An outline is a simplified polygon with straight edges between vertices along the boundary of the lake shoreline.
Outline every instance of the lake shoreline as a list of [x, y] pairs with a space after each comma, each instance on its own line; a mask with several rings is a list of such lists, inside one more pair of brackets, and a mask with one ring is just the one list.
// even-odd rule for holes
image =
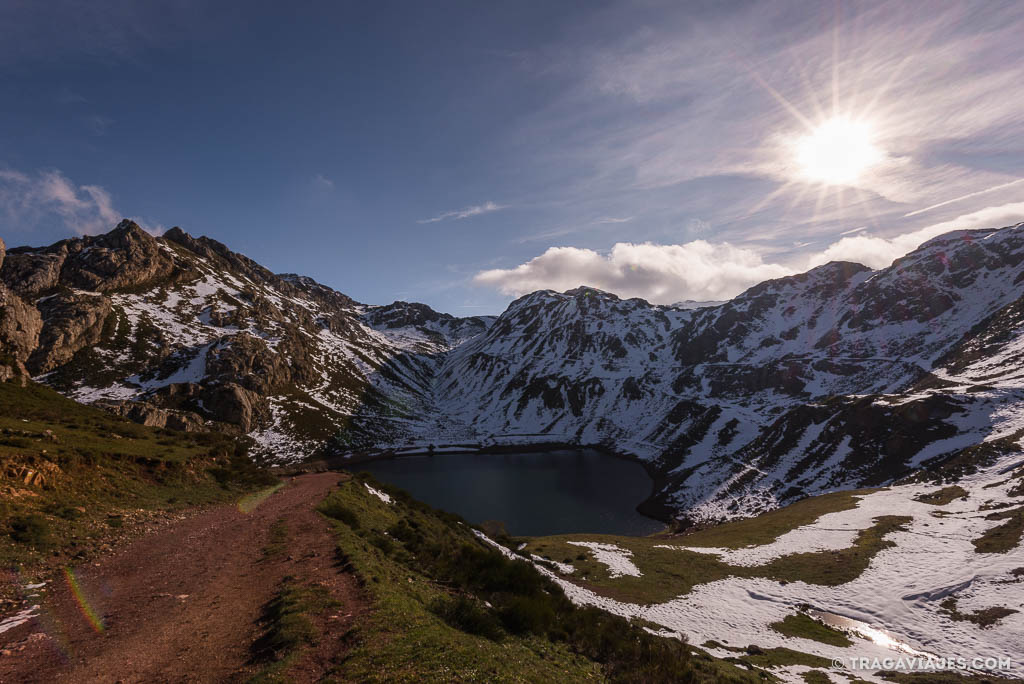
[[590, 451], [641, 465], [650, 481], [650, 490], [641, 502], [632, 506], [632, 510], [647, 519], [666, 525], [671, 522], [671, 511], [653, 500], [660, 487], [661, 478], [651, 462], [631, 454], [626, 454], [609, 448], [603, 444], [584, 444], [554, 441], [519, 443], [465, 443], [439, 444], [427, 446], [417, 445], [397, 449], [393, 448], [374, 450], [367, 450], [317, 458], [301, 463], [276, 469], [283, 474], [289, 474], [314, 470], [339, 470], [358, 471], [360, 465], [412, 457], [425, 457], [461, 454], [467, 455], [506, 454], [536, 454], [554, 452], [583, 452]]

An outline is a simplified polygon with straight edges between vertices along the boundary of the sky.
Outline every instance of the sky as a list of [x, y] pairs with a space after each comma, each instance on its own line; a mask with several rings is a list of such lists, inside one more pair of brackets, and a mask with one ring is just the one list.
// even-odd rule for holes
[[1024, 8], [1021, 2], [687, 2], [632, 1], [540, 2], [258, 2], [0, 0], [0, 236], [10, 245], [44, 245], [67, 237], [105, 232], [128, 216], [156, 234], [172, 226], [219, 240], [276, 271], [306, 274], [367, 304], [417, 300], [454, 315], [499, 314], [514, 297], [538, 289], [567, 290], [582, 284], [659, 303], [726, 299], [765, 279], [796, 273], [832, 260], [853, 260], [879, 269], [935, 235], [955, 229], [1002, 227], [1024, 220]]

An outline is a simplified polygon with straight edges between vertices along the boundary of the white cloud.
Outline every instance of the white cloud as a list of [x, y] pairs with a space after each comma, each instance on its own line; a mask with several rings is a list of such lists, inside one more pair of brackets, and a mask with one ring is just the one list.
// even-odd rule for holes
[[32, 175], [9, 169], [0, 169], [0, 212], [4, 213], [9, 221], [30, 227], [48, 219], [56, 218], [75, 234], [94, 234], [111, 230], [123, 216], [114, 208], [110, 194], [102, 187], [95, 185], [76, 185], [59, 171], [45, 171]]
[[612, 292], [624, 297], [640, 297], [655, 303], [670, 303], [682, 300], [720, 300], [730, 298], [761, 281], [790, 274], [792, 270], [782, 265], [767, 263], [754, 251], [725, 243], [713, 244], [703, 240], [677, 245], [617, 243], [606, 256], [589, 249], [569, 247], [552, 247], [543, 254], [511, 269], [493, 269], [480, 272], [473, 279], [478, 284], [494, 287], [505, 294], [516, 296], [540, 289], [566, 290], [585, 285]]
[[603, 217], [598, 219], [593, 222], [596, 224], [617, 224], [626, 223], [632, 221], [634, 217], [632, 215], [627, 217]]
[[508, 208], [508, 205], [501, 205], [497, 204], [492, 201], [488, 201], [482, 204], [471, 206], [458, 210], [448, 211], [431, 218], [418, 220], [417, 223], [423, 224], [440, 222], [449, 219], [460, 220]]
[[332, 190], [335, 186], [334, 180], [322, 174], [316, 174], [312, 180], [312, 184], [316, 189], [325, 190]]
[[655, 303], [670, 303], [685, 300], [725, 300], [764, 280], [785, 276], [832, 261], [854, 261], [876, 269], [883, 268], [928, 240], [951, 231], [1009, 226], [1024, 220], [1024, 201], [987, 208], [890, 238], [859, 235], [843, 237], [822, 251], [801, 257], [804, 262], [793, 266], [766, 261], [754, 250], [723, 243], [716, 244], [701, 240], [672, 245], [617, 243], [606, 256], [594, 250], [571, 247], [552, 247], [542, 254], [513, 268], [484, 270], [475, 275], [474, 283], [495, 288], [505, 294], [516, 296], [543, 289], [562, 291], [585, 285], [612, 292], [624, 297], [640, 297]]
[[896, 259], [915, 249], [927, 240], [951, 231], [984, 228], [996, 228], [1014, 224], [1024, 220], [1024, 201], [982, 209], [951, 220], [927, 226], [918, 230], [888, 238], [860, 235], [845, 237], [830, 245], [822, 252], [811, 256], [808, 260], [808, 267], [820, 265], [829, 261], [854, 261], [876, 269], [887, 267]]

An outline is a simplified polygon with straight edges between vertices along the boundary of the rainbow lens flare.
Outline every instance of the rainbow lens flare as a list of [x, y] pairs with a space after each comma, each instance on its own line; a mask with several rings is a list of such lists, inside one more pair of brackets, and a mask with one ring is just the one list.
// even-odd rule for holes
[[102, 633], [105, 628], [102, 618], [96, 612], [89, 603], [81, 586], [73, 570], [69, 568], [65, 568], [64, 573], [66, 580], [81, 613], [93, 630], [98, 633]]

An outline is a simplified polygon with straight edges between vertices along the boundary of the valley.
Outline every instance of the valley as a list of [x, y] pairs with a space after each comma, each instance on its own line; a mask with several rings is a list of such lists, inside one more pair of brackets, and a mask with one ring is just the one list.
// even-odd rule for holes
[[[175, 659], [224, 681], [610, 680], [615, 681], [929, 681], [887, 661], [898, 656], [979, 658], [980, 665], [950, 668], [943, 681], [1021, 677], [1018, 645], [1024, 637], [1024, 563], [1020, 556], [1024, 499], [1024, 357], [1023, 336], [1024, 226], [943, 234], [880, 271], [838, 262], [755, 286], [728, 302], [663, 306], [587, 288], [526, 294], [499, 316], [454, 317], [411, 302], [366, 306], [303, 276], [275, 274], [218, 242], [173, 229], [156, 238], [127, 220], [108, 234], [66, 240], [48, 247], [0, 249], [0, 385], [5, 531], [0, 554], [9, 572], [0, 624], [0, 678], [96, 678], [103, 667], [148, 681]], [[108, 592], [108, 606], [83, 622], [77, 592]], [[214, 662], [193, 646], [194, 628], [223, 643]], [[177, 596], [169, 614], [182, 618], [135, 628]], [[161, 645], [150, 659], [137, 655], [153, 642]]]
[[458, 318], [409, 302], [369, 307], [302, 276], [276, 275], [218, 242], [173, 229], [156, 239], [128, 221], [107, 235], [70, 239], [45, 248], [11, 248], [0, 268], [9, 323], [2, 333], [12, 359], [4, 373], [33, 377], [82, 402], [95, 403], [145, 424], [245, 434], [254, 441], [253, 455], [264, 462], [281, 464], [310, 458], [423, 451], [434, 445], [527, 446], [539, 443], [598, 448], [645, 462], [657, 485], [642, 511], [657, 518], [697, 525], [763, 511], [836, 488], [876, 486], [924, 468], [934, 472], [987, 438], [1020, 429], [1016, 408], [1022, 404], [1019, 283], [1024, 274], [1024, 224], [996, 230], [958, 231], [933, 239], [884, 270], [835, 261], [802, 274], [763, 283], [724, 303], [701, 307], [658, 306], [586, 288], [560, 293], [542, 290], [518, 299], [500, 316]]

